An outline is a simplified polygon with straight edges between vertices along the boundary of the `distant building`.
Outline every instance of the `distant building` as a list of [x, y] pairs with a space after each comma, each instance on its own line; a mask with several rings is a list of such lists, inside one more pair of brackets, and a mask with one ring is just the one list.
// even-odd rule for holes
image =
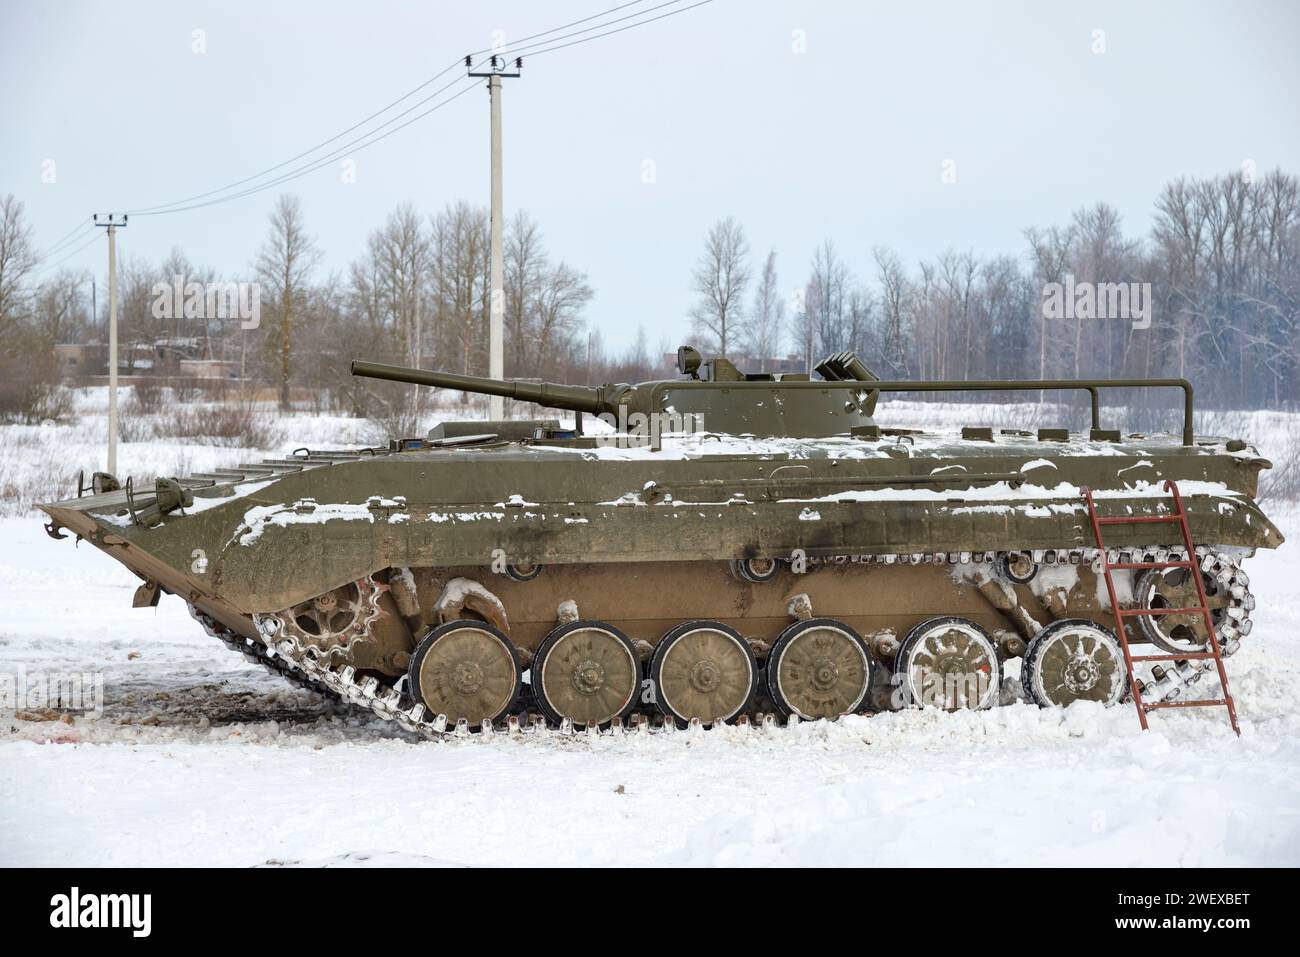
[[207, 378], [238, 379], [240, 370], [238, 360], [203, 359], [181, 359], [178, 364], [178, 373], [180, 377]]
[[[206, 343], [201, 338], [170, 338], [147, 342], [124, 342], [119, 345], [118, 368], [119, 375], [133, 380], [206, 379], [239, 379], [239, 362], [234, 360], [206, 358]], [[61, 343], [54, 346], [57, 361], [65, 379], [101, 378], [108, 375], [108, 350], [106, 344], [93, 340], [86, 343]]]
[[88, 343], [66, 343], [56, 344], [54, 348], [59, 367], [65, 378], [73, 378], [107, 374], [107, 345], [93, 341]]

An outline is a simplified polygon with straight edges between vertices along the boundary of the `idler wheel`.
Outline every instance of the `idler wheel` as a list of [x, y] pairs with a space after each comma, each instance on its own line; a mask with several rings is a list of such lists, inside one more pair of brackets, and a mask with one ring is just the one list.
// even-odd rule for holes
[[[1139, 607], [1151, 609], [1197, 607], [1200, 602], [1195, 582], [1189, 569], [1176, 567], [1167, 569], [1149, 569], [1138, 578], [1133, 593]], [[1159, 648], [1172, 653], [1201, 651], [1207, 646], [1208, 634], [1204, 619], [1199, 613], [1139, 616], [1139, 626], [1144, 636]], [[1220, 627], [1232, 602], [1228, 584], [1202, 572], [1202, 579], [1207, 602], [1216, 630]]]
[[904, 692], [906, 704], [924, 707], [938, 707], [948, 711], [990, 708], [998, 702], [1000, 687], [1000, 667], [994, 643], [986, 630], [973, 621], [958, 617], [936, 617], [920, 623], [911, 630], [901, 645], [895, 660], [895, 670]]
[[790, 625], [776, 640], [769, 655], [766, 672], [767, 686], [773, 701], [786, 717], [793, 715], [806, 719], [833, 718], [860, 710], [866, 697], [871, 683], [873, 663], [867, 644], [852, 628], [841, 622], [824, 618], [813, 618]]
[[640, 688], [642, 672], [639, 656], [629, 638], [612, 625], [600, 621], [580, 620], [559, 626], [546, 637], [538, 648], [531, 667], [532, 688], [540, 708], [550, 721], [557, 723], [567, 717], [577, 726], [609, 724], [615, 717], [626, 720], [635, 706]]
[[758, 685], [758, 666], [750, 645], [740, 633], [719, 621], [694, 620], [682, 623], [667, 633], [655, 649], [651, 664], [651, 674], [656, 692], [656, 705], [665, 716], [684, 725], [694, 718], [706, 725], [723, 723], [732, 719], [749, 706]]
[[508, 638], [491, 624], [471, 620], [456, 620], [437, 627], [419, 642], [411, 659], [408, 671], [411, 693], [430, 715], [444, 715], [453, 723], [464, 718], [470, 726], [479, 726], [483, 720], [492, 721], [504, 714], [519, 696], [522, 677], [517, 657]]
[[1027, 696], [1042, 707], [1064, 707], [1078, 700], [1097, 701], [1108, 707], [1123, 700], [1128, 692], [1127, 672], [1119, 642], [1111, 631], [1088, 619], [1062, 619], [1044, 628], [1031, 641], [1022, 665], [1022, 686]]

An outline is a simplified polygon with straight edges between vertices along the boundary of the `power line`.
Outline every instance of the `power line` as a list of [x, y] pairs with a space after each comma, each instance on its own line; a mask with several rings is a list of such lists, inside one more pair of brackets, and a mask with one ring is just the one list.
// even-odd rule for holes
[[[646, 0], [631, 0], [599, 13], [590, 15], [560, 26], [527, 36], [517, 41], [516, 45], [528, 42], [592, 20], [604, 17], [624, 9], [648, 1]], [[500, 52], [490, 47], [480, 50], [472, 51], [471, 56], [476, 56], [486, 53]], [[590, 29], [598, 29], [613, 22], [620, 22], [615, 20], [589, 28]], [[672, 0], [672, 2], [681, 2], [681, 0]], [[647, 10], [640, 13], [651, 12]]]
[[[164, 207], [153, 207], [151, 211], [139, 212], [134, 215], [162, 215], [193, 210], [234, 200], [266, 190], [319, 170], [347, 151], [358, 152], [381, 141], [450, 103], [474, 88], [475, 84], [465, 87], [445, 100], [416, 115], [409, 120], [372, 139], [367, 139], [453, 86], [458, 80], [444, 86], [373, 129], [330, 153], [267, 182], [241, 191], [202, 202], [180, 205], [169, 204]], [[713, 0], [698, 0], [694, 4], [598, 34], [549, 47], [530, 54], [534, 56], [623, 32], [703, 5]], [[625, 16], [553, 40], [564, 40], [629, 18]], [[640, 16], [682, 1], [670, 0], [631, 16]], [[224, 192], [228, 187], [211, 192]], [[510, 53], [517, 52], [519, 48], [515, 46]]]
[[46, 258], [54, 253], [70, 239], [78, 234], [84, 229], [90, 226], [91, 221], [90, 217], [85, 217], [71, 230], [60, 239], [48, 247], [39, 254], [42, 259]]
[[[541, 40], [532, 43], [526, 42], [535, 38], [533, 37], [527, 37], [514, 43], [507, 43], [501, 49], [490, 51], [500, 56], [508, 58], [516, 56], [533, 47], [542, 46], [573, 37], [580, 36], [581, 34], [604, 28], [633, 18], [643, 16], [665, 7], [673, 6], [684, 1], [682, 0], [668, 0], [649, 8], [637, 11], [609, 21], [560, 37], [555, 37], [548, 40]], [[642, 23], [647, 23], [660, 18], [653, 18], [649, 20], [640, 21], [640, 23], [630, 24], [622, 29], [629, 29]], [[621, 8], [615, 8], [608, 13], [618, 12], [616, 11]], [[586, 39], [594, 39], [597, 37], [593, 36]], [[606, 37], [609, 33], [599, 35]]]
[[77, 247], [54, 263], [43, 267], [32, 273], [27, 279], [31, 281], [39, 280], [73, 258], [78, 254], [91, 246], [100, 236], [99, 232], [94, 232], [87, 242]]
[[[420, 113], [398, 126], [367, 142], [359, 142], [376, 133], [379, 128], [356, 139], [327, 155], [265, 183], [236, 193], [189, 205], [138, 214], [143, 216], [164, 215], [201, 208], [226, 202], [269, 189], [311, 173], [331, 164], [336, 157], [344, 153], [356, 153], [381, 141], [454, 101], [479, 85], [471, 82], [462, 89], [439, 103]], [[417, 104], [388, 122], [393, 122], [421, 104]], [[449, 85], [444, 90], [464, 78], [460, 78]], [[351, 149], [355, 143], [361, 144]]]
[[34, 275], [42, 275], [60, 266], [94, 243], [99, 237], [100, 233], [96, 232], [87, 241], [54, 263], [41, 269]]
[[[282, 162], [250, 176], [218, 188], [169, 203], [129, 211], [129, 215], [150, 215], [167, 208], [205, 198], [237, 187], [258, 179], [314, 152], [368, 123], [410, 97], [442, 76], [458, 65], [458, 60], [401, 97], [340, 133]], [[416, 107], [446, 89], [444, 87], [417, 103]]]
[[587, 37], [533, 51], [529, 56], [534, 57], [547, 53], [616, 34], [666, 18], [680, 14], [714, 1], [712, 0], [699, 0], [689, 6], [667, 12], [617, 29]]
[[[252, 175], [217, 188], [168, 203], [128, 210], [128, 214], [135, 215], [155, 214], [161, 211], [176, 212], [169, 207], [177, 207], [223, 193], [261, 178], [313, 153], [364, 126], [395, 107], [459, 66], [462, 61], [458, 58], [418, 85], [380, 109], [337, 134], [277, 164]], [[626, 8], [646, 2], [646, 0], [631, 0], [612, 8], [523, 38], [518, 43], [526, 43], [596, 19], [600, 19]], [[412, 109], [427, 102], [449, 87], [444, 86], [415, 104]], [[578, 33], [599, 29], [627, 18], [627, 16], [596, 25]], [[368, 136], [409, 112], [408, 110], [363, 135]], [[490, 47], [470, 54], [474, 56], [493, 51]]]

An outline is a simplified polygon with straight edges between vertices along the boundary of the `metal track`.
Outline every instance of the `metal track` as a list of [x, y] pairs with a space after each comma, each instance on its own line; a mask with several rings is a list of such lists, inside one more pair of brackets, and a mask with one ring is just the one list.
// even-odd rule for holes
[[[433, 741], [467, 736], [471, 733], [519, 735], [601, 735], [691, 733], [704, 730], [698, 719], [693, 719], [685, 732], [679, 732], [673, 721], [652, 721], [648, 715], [633, 714], [626, 726], [616, 719], [608, 728], [575, 728], [568, 718], [552, 729], [538, 713], [520, 712], [494, 724], [485, 720], [480, 727], [471, 729], [463, 719], [452, 726], [445, 715], [428, 715], [422, 703], [412, 703], [402, 690], [403, 677], [393, 686], [383, 686], [375, 676], [359, 677], [351, 665], [336, 667], [321, 661], [310, 646], [304, 649], [289, 638], [276, 639], [272, 616], [255, 616], [264, 644], [233, 634], [190, 605], [191, 613], [211, 635], [295, 684], [356, 707], [363, 708], [410, 733]], [[1233, 595], [1226, 626], [1217, 630], [1225, 656], [1236, 650], [1236, 640], [1250, 632], [1249, 612], [1256, 606], [1247, 589], [1249, 581], [1236, 555], [1199, 545], [1196, 549], [1201, 570], [1223, 584]], [[838, 556], [828, 559], [809, 559], [810, 563], [959, 564], [996, 560], [996, 552], [966, 553], [953, 552], [898, 555]], [[1095, 548], [1034, 550], [1028, 551], [1036, 565], [1091, 563], [1100, 572], [1099, 550]], [[1186, 550], [1159, 546], [1106, 550], [1109, 561], [1163, 561], [1169, 557], [1182, 558]], [[747, 714], [739, 716], [733, 725], [743, 729], [798, 725], [797, 715], [783, 721], [777, 714], [759, 713], [752, 722]]]
[[190, 604], [188, 608], [192, 617], [203, 627], [206, 633], [222, 642], [229, 650], [238, 653], [248, 661], [261, 665], [298, 687], [314, 692], [328, 698], [341, 702], [340, 697], [325, 685], [315, 680], [281, 656], [275, 654], [262, 643], [241, 636], [225, 628]]

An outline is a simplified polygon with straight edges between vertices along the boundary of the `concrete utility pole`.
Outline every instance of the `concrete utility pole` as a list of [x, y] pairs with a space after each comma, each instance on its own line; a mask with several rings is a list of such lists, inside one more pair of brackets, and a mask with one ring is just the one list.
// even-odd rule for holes
[[[415, 288], [414, 307], [414, 331], [413, 366], [418, 369], [422, 367], [422, 315], [421, 302], [422, 298], [420, 285], [417, 279]], [[412, 411], [414, 419], [418, 419], [420, 411], [422, 389], [418, 388], [412, 390]]]
[[116, 228], [126, 228], [128, 217], [124, 214], [119, 218], [110, 212], [102, 223], [98, 214], [93, 217], [95, 225], [106, 228], [108, 239], [109, 296], [109, 333], [108, 356], [109, 390], [108, 444], [106, 471], [116, 476], [116, 460], [118, 429], [118, 346], [117, 323], [117, 281], [115, 240]]
[[[470, 77], [484, 77], [488, 79], [491, 120], [491, 210], [490, 235], [489, 377], [500, 378], [504, 377], [504, 355], [503, 342], [504, 308], [503, 224], [501, 133], [501, 79], [507, 77], [519, 77], [522, 59], [517, 57], [514, 62], [514, 72], [508, 72], [503, 58], [493, 55], [490, 59], [490, 69], [485, 72], [468, 72]], [[504, 405], [502, 396], [490, 396], [489, 419], [496, 420], [504, 419]], [[471, 57], [466, 56], [466, 68], [472, 67]]]

